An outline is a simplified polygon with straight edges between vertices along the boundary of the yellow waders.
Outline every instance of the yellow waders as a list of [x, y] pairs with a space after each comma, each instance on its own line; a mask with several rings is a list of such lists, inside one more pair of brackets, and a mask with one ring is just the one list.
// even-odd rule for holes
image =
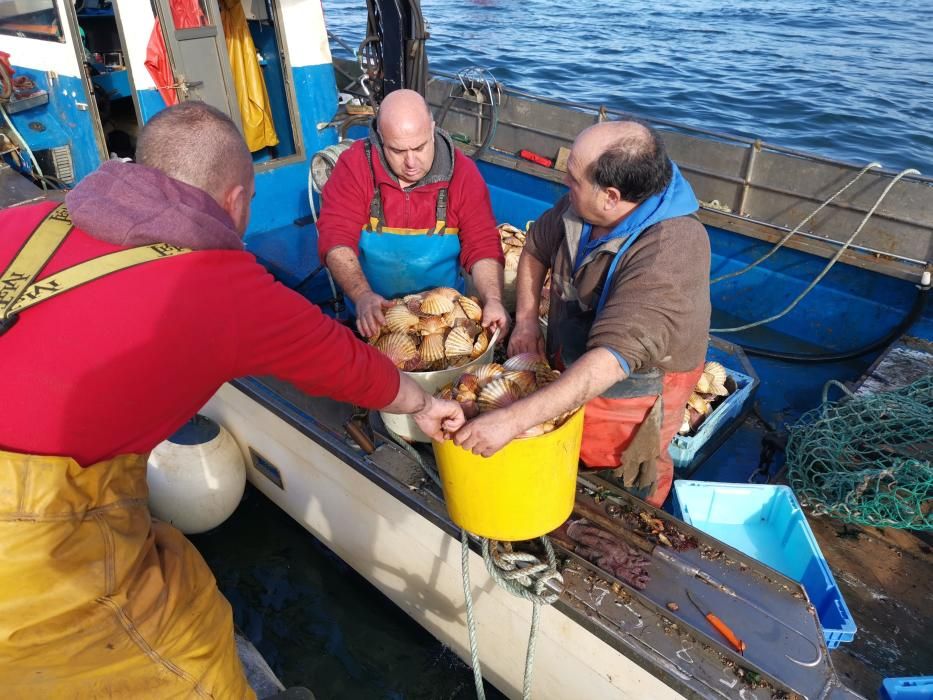
[[178, 530], [164, 523], [150, 521], [145, 457], [127, 454], [83, 469], [71, 458], [24, 455], [0, 451], [0, 686], [4, 699], [195, 698], [255, 698], [247, 683], [235, 649], [231, 610], [202, 557]]
[[[83, 468], [71, 458], [35, 456], [0, 451], [0, 696], [7, 700], [198, 698], [234, 699], [253, 698], [236, 653], [231, 610], [202, 557], [177, 529], [150, 519], [145, 457], [126, 454]], [[36, 277], [73, 227], [64, 205], [52, 209], [0, 277], [0, 335], [10, 332], [21, 312], [82, 284], [136, 265], [191, 251], [160, 243], [122, 250], [68, 268], [35, 282]]]

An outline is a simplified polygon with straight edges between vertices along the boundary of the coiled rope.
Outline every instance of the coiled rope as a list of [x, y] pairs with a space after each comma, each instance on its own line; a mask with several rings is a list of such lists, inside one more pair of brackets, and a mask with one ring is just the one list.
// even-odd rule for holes
[[886, 187], [869, 210], [853, 233], [830, 260], [824, 268], [800, 294], [784, 309], [778, 313], [764, 319], [739, 326], [728, 328], [711, 328], [709, 333], [730, 333], [743, 331], [775, 321], [790, 313], [816, 286], [828, 273], [859, 234], [895, 184], [906, 175], [920, 175], [919, 171], [909, 168], [898, 173]]

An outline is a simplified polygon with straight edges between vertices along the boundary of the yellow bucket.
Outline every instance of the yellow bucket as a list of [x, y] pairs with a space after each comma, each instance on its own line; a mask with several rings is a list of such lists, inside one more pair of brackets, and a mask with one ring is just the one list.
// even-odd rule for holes
[[571, 514], [575, 498], [577, 469], [582, 438], [584, 412], [581, 408], [556, 430], [539, 436], [514, 440], [490, 458], [479, 457], [449, 441], [433, 443], [435, 458], [438, 465], [448, 512], [452, 520], [465, 530], [487, 538], [508, 541], [528, 540], [546, 534], [561, 525]]

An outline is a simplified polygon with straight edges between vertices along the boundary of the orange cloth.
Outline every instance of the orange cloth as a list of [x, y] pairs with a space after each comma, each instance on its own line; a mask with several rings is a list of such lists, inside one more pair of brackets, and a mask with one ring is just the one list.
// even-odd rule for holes
[[[656, 395], [622, 399], [595, 398], [586, 404], [581, 459], [588, 468], [615, 469], [621, 462], [622, 454], [633, 438], [636, 430], [645, 419], [657, 399]], [[664, 502], [672, 486], [674, 471], [673, 461], [668, 451], [668, 446], [683, 422], [684, 408], [702, 372], [702, 366], [688, 372], [666, 373], [663, 380], [662, 398], [663, 402], [663, 417], [660, 432], [660, 455], [657, 461], [657, 478], [655, 492], [644, 500], [657, 508]]]
[[169, 86], [174, 84], [175, 80], [171, 64], [168, 57], [163, 35], [159, 21], [156, 18], [146, 51], [145, 66], [167, 106], [172, 106], [178, 103], [177, 92]]

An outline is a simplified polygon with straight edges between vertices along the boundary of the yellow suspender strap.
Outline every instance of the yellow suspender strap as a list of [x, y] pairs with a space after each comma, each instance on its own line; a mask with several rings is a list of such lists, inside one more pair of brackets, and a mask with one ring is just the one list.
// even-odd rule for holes
[[32, 234], [19, 253], [0, 279], [0, 334], [11, 327], [16, 320], [18, 313], [36, 304], [99, 278], [146, 262], [188, 253], [189, 249], [162, 243], [158, 243], [126, 249], [89, 260], [53, 274], [37, 282], [32, 282], [57, 249], [72, 227], [66, 208], [62, 205], [51, 212]]
[[12, 306], [32, 282], [70, 232], [73, 226], [64, 204], [58, 206], [49, 213], [32, 233], [0, 278], [0, 319], [5, 319], [9, 314]]

